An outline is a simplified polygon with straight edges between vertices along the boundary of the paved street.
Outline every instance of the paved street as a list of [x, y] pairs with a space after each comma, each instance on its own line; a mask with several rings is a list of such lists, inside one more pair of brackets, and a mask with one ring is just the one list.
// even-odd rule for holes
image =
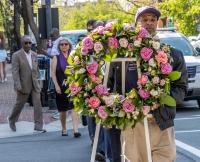
[[[33, 132], [33, 108], [27, 104], [24, 109], [17, 124], [17, 132], [11, 132], [6, 121], [6, 118], [9, 114], [15, 101], [15, 94], [13, 90], [13, 85], [11, 73], [10, 68], [9, 64], [7, 68], [8, 72], [8, 81], [4, 84], [0, 84], [0, 158], [0, 162], [60, 162], [89, 162], [90, 160], [91, 149], [90, 142], [88, 135], [87, 129], [80, 125], [81, 129], [82, 137], [78, 139], [72, 138], [72, 131], [70, 132], [68, 137], [60, 137], [60, 125], [59, 121], [53, 119], [51, 112], [48, 111], [48, 108], [44, 108], [43, 112], [44, 116], [45, 127], [48, 132], [43, 134], [37, 134]], [[176, 132], [177, 158], [176, 162], [200, 162], [200, 140], [199, 136], [200, 130], [200, 110], [192, 107], [197, 107], [196, 102], [189, 102], [190, 108], [178, 109], [177, 115], [175, 122]], [[68, 120], [68, 127], [70, 131], [72, 128], [72, 124], [70, 118]]]

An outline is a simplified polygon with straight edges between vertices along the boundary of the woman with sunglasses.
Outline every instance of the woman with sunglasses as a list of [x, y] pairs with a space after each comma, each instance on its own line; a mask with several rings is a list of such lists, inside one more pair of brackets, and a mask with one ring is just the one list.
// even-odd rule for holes
[[62, 136], [68, 136], [66, 122], [67, 113], [65, 113], [69, 110], [72, 110], [72, 113], [71, 111], [73, 125], [74, 135], [75, 138], [80, 137], [81, 135], [78, 131], [78, 115], [73, 109], [73, 104], [70, 100], [68, 96], [65, 92], [68, 87], [68, 84], [66, 84], [66, 80], [68, 76], [65, 73], [65, 69], [68, 64], [67, 63], [67, 59], [72, 49], [72, 45], [70, 41], [66, 38], [60, 38], [58, 45], [58, 47], [59, 55], [53, 57], [52, 64], [52, 79], [54, 83], [56, 92], [56, 102], [58, 110], [60, 113], [60, 118], [62, 130]]

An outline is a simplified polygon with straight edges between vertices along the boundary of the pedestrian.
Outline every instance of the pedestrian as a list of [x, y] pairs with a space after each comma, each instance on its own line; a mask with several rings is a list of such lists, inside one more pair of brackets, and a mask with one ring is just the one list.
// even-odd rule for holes
[[[171, 162], [175, 161], [176, 157], [176, 150], [174, 128], [174, 120], [176, 113], [176, 108], [172, 108], [165, 105], [163, 106], [157, 103], [148, 118], [149, 131], [151, 144], [151, 153], [153, 162]], [[127, 158], [132, 162], [148, 162], [146, 147], [144, 127], [144, 122], [138, 122], [133, 130], [129, 125], [122, 131], [122, 135], [125, 142], [125, 148], [124, 153]], [[171, 94], [175, 99], [178, 105], [182, 102], [187, 92], [187, 72], [185, 63], [184, 58], [182, 52], [178, 50], [171, 47], [170, 50], [170, 54], [173, 59], [172, 66], [174, 71], [178, 71], [182, 73], [180, 79], [171, 83]], [[146, 29], [153, 38], [156, 34], [156, 30], [159, 18], [161, 14], [160, 11], [153, 7], [146, 6], [138, 9], [135, 18], [135, 23]], [[126, 76], [126, 80], [125, 87], [127, 93], [133, 88], [137, 88], [137, 70], [135, 62], [129, 62], [127, 66]], [[111, 87], [116, 86], [119, 93], [121, 90], [119, 84], [121, 77], [121, 65], [117, 66], [112, 66], [111, 71], [115, 72], [117, 76], [114, 78], [110, 76], [110, 82]], [[117, 83], [115, 85], [111, 83]], [[112, 76], [112, 73], [109, 74]]]
[[6, 72], [6, 65], [7, 53], [5, 49], [5, 40], [3, 35], [1, 35], [0, 38], [0, 83], [3, 83], [7, 81]]
[[30, 95], [32, 96], [32, 100], [34, 108], [34, 130], [40, 132], [46, 132], [46, 131], [43, 127], [43, 122], [42, 109], [40, 97], [40, 92], [41, 90], [40, 85], [38, 80], [39, 74], [38, 63], [37, 58], [37, 54], [31, 50], [31, 44], [32, 46], [31, 38], [26, 35], [21, 38], [21, 42], [22, 48], [13, 54], [12, 59], [12, 72], [14, 83], [14, 88], [17, 94], [17, 97], [16, 102], [10, 115], [8, 118], [9, 125], [12, 131], [16, 131], [16, 127], [15, 123], [17, 122], [21, 112]]
[[65, 38], [61, 38], [58, 43], [58, 47], [59, 55], [54, 56], [52, 62], [52, 79], [55, 86], [56, 94], [56, 100], [57, 108], [60, 113], [60, 118], [62, 130], [61, 135], [64, 136], [68, 136], [67, 128], [66, 123], [66, 112], [70, 110], [71, 110], [72, 116], [73, 127], [74, 133], [74, 137], [76, 138], [81, 136], [81, 133], [78, 132], [78, 115], [73, 109], [73, 104], [68, 96], [65, 92], [68, 88], [68, 86], [70, 85], [66, 84], [67, 78], [68, 77], [65, 73], [66, 66], [68, 65], [67, 63], [67, 59], [72, 49], [72, 44], [69, 39]]

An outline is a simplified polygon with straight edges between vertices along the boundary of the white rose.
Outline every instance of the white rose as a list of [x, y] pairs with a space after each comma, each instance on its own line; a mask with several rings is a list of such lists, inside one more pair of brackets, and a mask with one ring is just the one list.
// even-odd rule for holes
[[141, 40], [137, 40], [135, 41], [134, 42], [134, 46], [139, 47], [140, 47], [141, 43]]
[[119, 42], [120, 46], [126, 48], [128, 45], [128, 40], [126, 38], [123, 38], [119, 39]]
[[78, 74], [82, 74], [86, 72], [87, 71], [83, 68], [80, 69], [75, 72]]
[[107, 96], [109, 97], [105, 96], [104, 95], [103, 100], [104, 100], [106, 105], [109, 106], [113, 105], [114, 103], [114, 96]]
[[158, 96], [159, 92], [158, 94], [158, 91], [152, 89], [150, 92], [151, 95], [154, 96]]
[[151, 58], [148, 62], [150, 66], [155, 67], [156, 67], [156, 63], [154, 59], [155, 58]]
[[80, 61], [78, 56], [75, 56], [73, 60], [74, 62], [74, 64], [77, 64], [75, 65], [80, 64]]
[[94, 49], [97, 54], [101, 51], [103, 50], [103, 44], [102, 46], [101, 42], [96, 42], [94, 45]]
[[154, 40], [152, 45], [154, 49], [158, 50], [160, 47], [160, 43], [156, 41], [155, 42]]

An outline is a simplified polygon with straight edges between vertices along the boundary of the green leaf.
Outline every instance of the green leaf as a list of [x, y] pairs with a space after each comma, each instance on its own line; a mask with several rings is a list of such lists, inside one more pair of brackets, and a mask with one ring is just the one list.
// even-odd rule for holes
[[73, 63], [72, 57], [69, 56], [67, 60], [68, 64], [70, 65], [74, 64]]
[[104, 60], [108, 62], [111, 62], [112, 58], [109, 54], [107, 54]]
[[118, 58], [117, 57], [117, 53], [115, 53], [112, 55], [112, 59]]
[[73, 74], [71, 72], [71, 68], [67, 67], [65, 70], [65, 74]]
[[160, 99], [161, 104], [164, 104], [171, 107], [176, 107], [176, 102], [174, 98], [168, 95], [164, 94], [163, 94]]
[[125, 112], [121, 110], [120, 111], [118, 116], [120, 117], [124, 117], [125, 116]]
[[181, 72], [176, 71], [172, 71], [174, 72], [171, 72], [168, 76], [171, 81], [173, 81], [178, 80], [181, 76]]
[[81, 108], [79, 107], [74, 107], [74, 111], [76, 112], [80, 112], [81, 110]]

